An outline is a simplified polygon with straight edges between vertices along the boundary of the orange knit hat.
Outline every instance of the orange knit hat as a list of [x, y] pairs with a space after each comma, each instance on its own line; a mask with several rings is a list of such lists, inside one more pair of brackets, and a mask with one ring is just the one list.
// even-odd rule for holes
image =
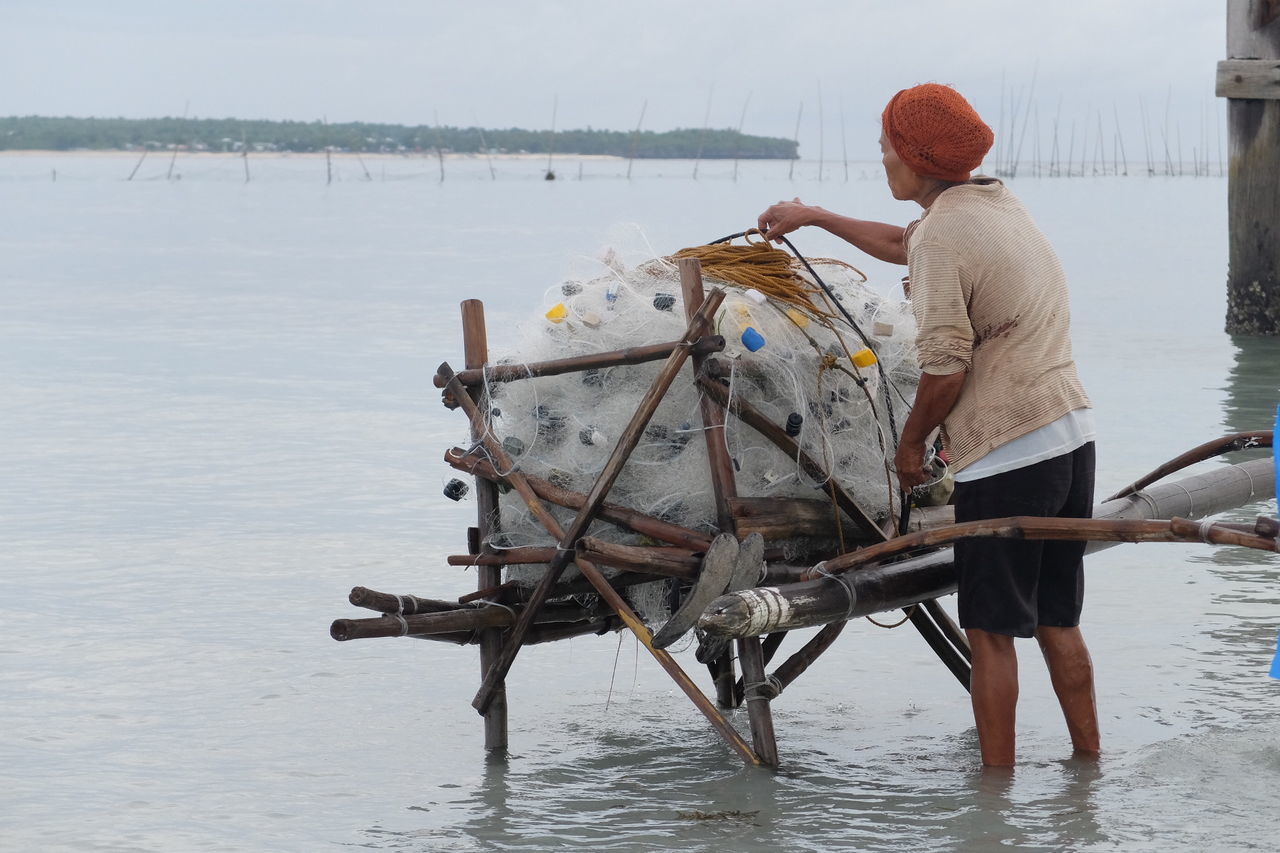
[[899, 91], [889, 102], [882, 115], [883, 129], [896, 154], [913, 172], [924, 177], [956, 182], [968, 180], [972, 171], [979, 167], [994, 141], [994, 134], [968, 102], [954, 88], [934, 83], [927, 83]]

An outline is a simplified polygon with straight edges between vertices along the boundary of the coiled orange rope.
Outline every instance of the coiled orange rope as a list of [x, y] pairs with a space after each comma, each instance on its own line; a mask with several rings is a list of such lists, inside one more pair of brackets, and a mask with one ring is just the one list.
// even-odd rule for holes
[[[748, 239], [745, 245], [722, 243], [686, 248], [675, 253], [674, 258], [697, 258], [701, 263], [704, 275], [734, 285], [759, 291], [773, 301], [793, 307], [816, 318], [831, 318], [836, 316], [834, 306], [829, 306], [821, 289], [801, 275], [802, 268], [790, 254], [763, 241], [752, 242]], [[854, 267], [839, 261], [828, 261], [850, 268], [865, 281], [867, 276]]]

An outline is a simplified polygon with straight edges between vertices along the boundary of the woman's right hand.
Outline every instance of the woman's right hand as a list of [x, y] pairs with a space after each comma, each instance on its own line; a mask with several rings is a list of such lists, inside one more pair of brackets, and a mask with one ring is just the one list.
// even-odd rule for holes
[[798, 197], [790, 201], [781, 201], [771, 206], [758, 217], [758, 227], [766, 239], [776, 241], [783, 236], [799, 228], [813, 223], [814, 215], [821, 208], [805, 205]]

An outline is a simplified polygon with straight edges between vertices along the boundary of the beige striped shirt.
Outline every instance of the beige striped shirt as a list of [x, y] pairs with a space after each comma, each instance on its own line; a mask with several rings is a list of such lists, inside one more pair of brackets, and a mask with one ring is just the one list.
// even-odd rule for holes
[[944, 422], [944, 438], [954, 469], [959, 471], [995, 448], [1050, 423], [1069, 412], [1090, 405], [1076, 372], [1070, 341], [1070, 318], [1066, 279], [1056, 253], [1019, 200], [999, 180], [981, 177], [945, 190], [906, 235], [911, 300], [918, 327], [917, 345], [919, 364], [926, 373], [944, 375], [968, 370], [959, 398]]

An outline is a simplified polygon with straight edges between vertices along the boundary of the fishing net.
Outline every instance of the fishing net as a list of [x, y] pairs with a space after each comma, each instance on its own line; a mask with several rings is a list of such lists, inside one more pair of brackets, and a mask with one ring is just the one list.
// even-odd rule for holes
[[[839, 303], [828, 300], [808, 271], [783, 252], [758, 243], [753, 246], [702, 247], [684, 252], [702, 255], [705, 287], [724, 287], [727, 295], [713, 323], [728, 345], [717, 355], [730, 397], [745, 400], [779, 426], [789, 424], [797, 442], [878, 522], [897, 512], [896, 481], [889, 469], [896, 442], [894, 432], [905, 420], [919, 380], [914, 351], [915, 326], [908, 303], [878, 295], [855, 268], [835, 260], [809, 261]], [[544, 303], [529, 320], [495, 338], [491, 360], [497, 364], [521, 364], [680, 340], [687, 324], [675, 258], [629, 256], [611, 248], [595, 259], [579, 261], [564, 282], [544, 293]], [[492, 429], [520, 470], [568, 489], [588, 493], [661, 366], [661, 361], [487, 384]], [[700, 408], [700, 395], [690, 363], [665, 396], [609, 494], [608, 501], [708, 535], [718, 531]], [[727, 444], [740, 497], [825, 499], [825, 483], [807, 475], [799, 463], [731, 415], [713, 438]], [[556, 544], [513, 491], [500, 499], [501, 524], [485, 544], [495, 550]], [[627, 591], [645, 621], [661, 622], [667, 614], [666, 584], [654, 583]], [[832, 548], [839, 534], [833, 510], [831, 536], [768, 543], [795, 558]], [[596, 522], [588, 535], [623, 544], [655, 544], [605, 522]], [[546, 566], [509, 566], [508, 579], [534, 584]], [[549, 507], [566, 528], [575, 513]], [[855, 320], [860, 333], [841, 316], [840, 306]]]

